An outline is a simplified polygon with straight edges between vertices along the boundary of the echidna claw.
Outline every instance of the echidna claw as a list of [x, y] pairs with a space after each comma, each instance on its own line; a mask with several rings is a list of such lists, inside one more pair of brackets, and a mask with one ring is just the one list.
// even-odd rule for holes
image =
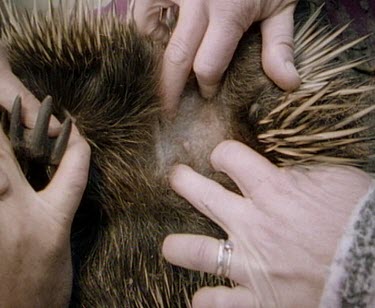
[[9, 136], [11, 143], [13, 147], [16, 152], [20, 150], [22, 146], [23, 135], [24, 129], [22, 125], [21, 118], [21, 108], [22, 110], [21, 97], [17, 96], [13, 104], [9, 125]]
[[66, 149], [72, 127], [72, 121], [68, 117], [64, 122], [61, 131], [57, 138], [48, 136], [48, 131], [49, 123], [53, 107], [51, 96], [47, 96], [43, 101], [40, 108], [35, 126], [33, 129], [29, 129], [23, 126], [21, 117], [22, 105], [22, 100], [18, 95], [14, 102], [10, 116], [7, 112], [2, 112], [1, 124], [6, 134], [8, 134], [12, 146], [17, 157], [43, 164], [57, 165], [59, 164]]
[[59, 164], [66, 149], [72, 127], [72, 122], [70, 118], [67, 118], [64, 122], [62, 128], [62, 130], [55, 142], [52, 151], [51, 155], [51, 159], [50, 161], [52, 165], [56, 165]]
[[3, 130], [6, 134], [9, 132], [10, 121], [9, 120], [8, 113], [5, 109], [0, 106], [1, 120], [1, 126]]
[[41, 105], [33, 132], [31, 136], [30, 146], [30, 150], [33, 156], [37, 159], [44, 156], [47, 150], [48, 144], [48, 130], [49, 122], [52, 112], [52, 98], [48, 95], [43, 101]]

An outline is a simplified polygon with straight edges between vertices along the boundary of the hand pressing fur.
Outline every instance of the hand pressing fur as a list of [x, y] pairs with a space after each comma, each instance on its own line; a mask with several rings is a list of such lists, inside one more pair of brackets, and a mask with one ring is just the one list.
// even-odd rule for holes
[[[224, 229], [233, 245], [232, 259], [228, 276], [240, 285], [232, 289], [223, 287], [203, 288], [196, 293], [193, 299], [193, 307], [289, 307], [318, 307], [328, 269], [332, 261], [339, 241], [354, 209], [373, 187], [373, 181], [368, 175], [361, 171], [351, 167], [325, 166], [278, 168], [249, 148], [237, 142], [228, 141], [220, 144], [212, 153], [211, 162], [216, 170], [226, 173], [240, 188], [242, 196], [229, 192], [217, 183], [202, 176], [185, 166], [177, 166], [170, 178], [172, 188]], [[190, 269], [216, 273], [219, 243], [217, 239], [204, 236], [188, 235], [170, 235], [164, 242], [163, 253], [167, 260], [173, 263]]]
[[179, 9], [177, 24], [170, 38], [164, 57], [162, 79], [162, 90], [165, 97], [165, 109], [169, 111], [175, 111], [182, 91], [191, 70], [194, 70], [202, 95], [207, 98], [213, 96], [218, 88], [222, 77], [230, 62], [242, 36], [254, 22], [261, 21], [262, 42], [262, 60], [264, 71], [279, 87], [285, 90], [292, 90], [298, 87], [300, 83], [300, 78], [294, 66], [293, 26], [294, 22], [293, 15], [298, 0], [239, 0], [233, 1], [217, 0], [144, 0], [135, 2], [134, 11], [134, 19], [139, 29], [145, 33], [151, 35], [156, 39], [164, 40], [169, 34], [169, 29], [160, 17], [160, 8], [169, 8], [177, 5]]
[[16, 160], [8, 139], [0, 129], [0, 251], [1, 255], [0, 264], [0, 307], [60, 307], [69, 305], [72, 283], [72, 270], [70, 246], [70, 231], [73, 217], [80, 202], [87, 181], [90, 153], [90, 148], [75, 128], [70, 137], [67, 149], [62, 161], [51, 182], [43, 191], [35, 192], [27, 182]]

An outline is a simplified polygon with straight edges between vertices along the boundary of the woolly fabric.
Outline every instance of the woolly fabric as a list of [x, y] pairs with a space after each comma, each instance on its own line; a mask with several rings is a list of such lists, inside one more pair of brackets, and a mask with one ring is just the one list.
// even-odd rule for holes
[[[126, 14], [127, 10], [128, 0], [101, 0], [102, 6], [102, 12], [106, 13], [110, 11], [114, 5], [118, 14], [121, 15]], [[46, 10], [50, 1], [51, 1], [53, 6], [58, 6], [62, 2], [69, 10], [75, 5], [76, 1], [74, 0], [36, 0], [35, 2], [39, 9]], [[21, 8], [25, 8], [29, 10], [33, 8], [34, 4], [34, 1], [26, 0], [13, 0], [13, 2], [16, 6]], [[95, 10], [97, 11], [98, 7], [99, 0], [86, 0], [87, 4]]]
[[335, 258], [331, 266], [329, 276], [320, 305], [321, 308], [358, 307], [366, 308], [375, 307], [375, 183], [365, 198], [361, 201], [352, 215], [351, 220], [338, 248]]

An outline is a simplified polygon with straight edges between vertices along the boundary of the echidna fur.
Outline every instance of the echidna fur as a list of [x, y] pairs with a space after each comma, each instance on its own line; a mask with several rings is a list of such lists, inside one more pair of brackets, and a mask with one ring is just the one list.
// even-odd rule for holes
[[[165, 120], [161, 109], [162, 99], [158, 94], [163, 47], [138, 33], [134, 25], [112, 14], [102, 16], [88, 13], [87, 8], [80, 6], [70, 15], [63, 14], [61, 9], [52, 9], [45, 15], [15, 11], [7, 1], [6, 5], [8, 18], [2, 33], [2, 41], [6, 46], [13, 71], [39, 100], [50, 94], [54, 100], [54, 114], [62, 120], [66, 109], [74, 118], [77, 126], [92, 148], [92, 156], [88, 186], [73, 224], [71, 240], [74, 272], [74, 284], [71, 307], [189, 307], [192, 294], [201, 286], [231, 283], [213, 275], [188, 271], [169, 265], [161, 255], [161, 244], [166, 235], [173, 233], [194, 233], [223, 238], [226, 234], [222, 230], [199, 213], [169, 188], [167, 178], [168, 171], [176, 163], [185, 163], [205, 175], [218, 181], [230, 190], [239, 191], [226, 176], [211, 169], [208, 155], [221, 140], [235, 139], [247, 144], [281, 166], [297, 164], [332, 163], [358, 166], [367, 171], [374, 171], [373, 154], [375, 133], [373, 128], [374, 82], [369, 78], [359, 78], [351, 69], [364, 59], [349, 64], [338, 61], [336, 56], [356, 43], [338, 43], [335, 39], [342, 29], [327, 30], [318, 22], [320, 9], [296, 32], [296, 65], [302, 77], [302, 87], [291, 93], [283, 93], [263, 73], [261, 66], [260, 30], [255, 26], [245, 34], [224, 77], [219, 93], [211, 101], [200, 98], [194, 78], [190, 80], [182, 96], [180, 109], [174, 121]], [[36, 187], [35, 173], [47, 172], [45, 167], [29, 172], [28, 179]]]

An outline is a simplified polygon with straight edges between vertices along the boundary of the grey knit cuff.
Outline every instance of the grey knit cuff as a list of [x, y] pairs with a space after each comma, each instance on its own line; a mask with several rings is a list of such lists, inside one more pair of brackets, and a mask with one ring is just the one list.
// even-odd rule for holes
[[329, 275], [321, 301], [320, 308], [351, 307], [375, 307], [375, 187], [373, 184], [368, 193], [360, 202], [353, 213], [349, 224], [340, 243], [333, 262], [331, 266]]

